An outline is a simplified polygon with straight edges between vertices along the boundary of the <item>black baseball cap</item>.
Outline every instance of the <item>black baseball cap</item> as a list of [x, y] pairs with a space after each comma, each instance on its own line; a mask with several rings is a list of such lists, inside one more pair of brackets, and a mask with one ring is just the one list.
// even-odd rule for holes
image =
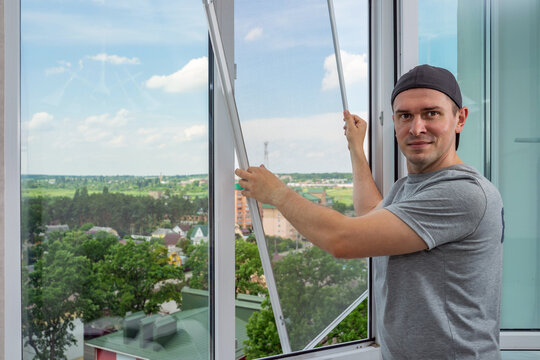
[[419, 65], [400, 77], [393, 90], [391, 98], [391, 102], [392, 106], [397, 95], [402, 92], [414, 88], [427, 88], [437, 90], [446, 94], [455, 102], [458, 108], [462, 108], [462, 97], [460, 89], [456, 79], [451, 72], [444, 68], [432, 66], [426, 64], [422, 65]]
[[[419, 65], [400, 77], [392, 92], [391, 99], [392, 108], [394, 101], [398, 94], [404, 91], [415, 88], [427, 88], [439, 91], [445, 94], [461, 109], [462, 107], [462, 97], [458, 82], [452, 73], [446, 69], [425, 64]], [[459, 132], [456, 136], [456, 151], [459, 144]]]

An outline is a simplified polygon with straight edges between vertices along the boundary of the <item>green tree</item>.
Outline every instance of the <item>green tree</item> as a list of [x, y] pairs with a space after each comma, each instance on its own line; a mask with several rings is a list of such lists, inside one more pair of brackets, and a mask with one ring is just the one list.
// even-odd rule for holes
[[335, 201], [332, 206], [333, 209], [343, 214], [344, 214], [347, 209], [348, 211], [348, 209], [347, 205], [341, 202], [337, 201]]
[[241, 238], [237, 238], [235, 241], [235, 288], [236, 294], [242, 293], [255, 295], [263, 293], [266, 294], [267, 290], [260, 282], [264, 273], [257, 245], [246, 241]]
[[83, 256], [75, 256], [70, 246], [58, 241], [49, 245], [47, 250], [35, 264], [33, 272], [23, 271], [23, 315], [25, 319], [23, 323], [23, 336], [25, 340], [25, 345], [33, 348], [36, 354], [33, 359], [45, 360], [66, 359], [65, 352], [69, 346], [76, 344], [76, 340], [71, 332], [74, 328], [73, 320], [81, 315], [81, 309], [85, 308], [85, 300], [81, 295], [88, 280], [90, 269], [89, 260]]
[[192, 275], [189, 281], [189, 286], [195, 289], [208, 290], [208, 242], [203, 242], [197, 245], [188, 245], [186, 254], [188, 258], [185, 266], [191, 269]]
[[341, 342], [347, 342], [367, 338], [367, 299], [365, 299], [331, 331], [321, 343], [320, 346]]
[[[345, 309], [366, 287], [366, 267], [364, 259], [348, 260], [338, 260], [316, 247], [311, 247], [296, 253], [290, 253], [281, 260], [274, 263], [274, 274], [280, 297], [281, 307], [287, 323], [287, 329], [291, 343], [292, 349], [301, 349], [313, 339], [306, 329], [322, 329], [334, 319], [337, 314], [327, 311], [332, 308], [340, 308]], [[276, 349], [267, 345], [269, 334], [263, 331], [266, 328], [275, 328], [271, 307], [262, 308], [261, 315], [251, 317], [248, 324], [248, 335], [249, 339], [246, 343], [246, 354], [255, 357], [265, 356], [275, 354]], [[352, 332], [347, 330], [348, 325], [361, 328], [356, 322], [365, 322], [365, 318], [357, 317], [356, 320], [348, 320], [338, 334], [333, 335], [327, 341], [343, 341]], [[262, 319], [267, 319], [266, 324], [261, 324]], [[264, 348], [269, 352], [263, 353]], [[356, 316], [351, 314], [347, 318]]]
[[176, 301], [180, 306], [181, 302], [181, 295], [180, 291], [183, 286], [184, 275], [181, 269], [168, 263], [167, 249], [163, 246], [146, 242], [138, 243], [128, 239], [126, 245], [118, 244], [113, 246], [110, 253], [105, 256], [104, 260], [97, 263], [96, 269], [98, 282], [100, 286], [99, 292], [104, 296], [107, 308], [113, 315], [123, 316], [129, 311], [139, 311], [143, 310], [147, 313], [157, 312], [161, 303], [172, 300]]
[[[253, 294], [266, 293], [266, 288], [259, 282], [262, 279], [263, 271], [258, 249], [256, 244], [247, 242], [240, 238], [236, 238], [235, 243], [235, 294], [246, 293]], [[192, 275], [189, 281], [189, 287], [197, 289], [208, 289], [208, 244], [204, 242], [198, 245], [190, 245], [187, 252], [188, 260], [185, 265], [192, 270]]]
[[272, 308], [269, 300], [266, 297], [261, 306], [261, 311], [253, 313], [246, 326], [246, 331], [249, 339], [244, 342], [245, 347], [244, 347], [246, 358], [248, 360], [255, 359], [267, 356], [281, 354], [282, 350]]

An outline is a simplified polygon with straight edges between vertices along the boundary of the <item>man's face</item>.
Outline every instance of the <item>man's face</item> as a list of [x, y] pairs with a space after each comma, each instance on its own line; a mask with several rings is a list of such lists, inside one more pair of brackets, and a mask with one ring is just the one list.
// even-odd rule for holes
[[446, 94], [432, 89], [420, 88], [416, 89], [410, 89], [402, 92], [395, 98], [393, 107], [394, 113], [393, 117], [397, 141], [402, 152], [407, 160], [409, 173], [420, 173], [434, 171], [456, 163], [456, 159], [460, 162], [455, 150], [455, 137], [462, 129], [468, 113], [466, 108], [461, 109], [455, 114], [453, 107], [453, 102]]

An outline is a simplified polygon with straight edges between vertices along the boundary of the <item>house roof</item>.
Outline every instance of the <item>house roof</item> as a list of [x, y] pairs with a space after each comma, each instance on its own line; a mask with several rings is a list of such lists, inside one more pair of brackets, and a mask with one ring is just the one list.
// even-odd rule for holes
[[174, 232], [170, 229], [164, 228], [159, 228], [153, 232], [152, 235], [154, 236], [161, 235], [165, 235]]
[[[182, 354], [182, 358], [193, 360], [207, 360], [209, 356], [208, 346], [209, 340], [208, 291], [190, 289], [186, 287], [182, 291], [183, 297], [187, 299], [193, 297], [194, 302], [187, 301], [194, 306], [199, 306], [174, 313], [169, 316], [176, 321], [177, 331], [163, 347], [155, 342], [143, 347], [140, 346], [141, 338], [141, 333], [126, 343], [124, 339], [123, 331], [119, 331], [87, 341], [86, 344], [92, 347], [133, 356], [143, 360], [148, 359], [157, 360], [178, 358], [178, 354]], [[247, 322], [252, 313], [260, 310], [260, 304], [263, 298], [247, 295], [241, 299], [236, 301], [236, 313], [235, 324], [237, 345], [236, 354], [237, 359], [244, 355], [244, 341], [248, 339], [246, 328]], [[148, 315], [144, 320], [152, 321]]]
[[192, 229], [193, 229], [192, 234], [195, 234], [198, 229], [201, 229], [203, 236], [208, 236], [208, 225], [194, 225]]
[[184, 232], [185, 232], [189, 231], [190, 227], [190, 225], [184, 224], [180, 224], [178, 225], [175, 226], [179, 228]]
[[167, 233], [164, 238], [164, 242], [166, 246], [175, 246], [180, 238], [181, 238], [181, 235], [176, 233]]
[[275, 208], [275, 206], [267, 204], [262, 204], [262, 208], [264, 209], [265, 208], [271, 209]]
[[300, 195], [301, 195], [305, 198], [313, 202], [318, 203], [320, 202], [320, 199], [317, 197], [308, 193], [304, 192], [300, 193]]

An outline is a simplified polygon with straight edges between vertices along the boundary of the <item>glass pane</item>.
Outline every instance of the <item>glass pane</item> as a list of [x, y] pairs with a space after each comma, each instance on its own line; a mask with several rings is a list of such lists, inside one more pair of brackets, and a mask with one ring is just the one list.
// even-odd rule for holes
[[485, 168], [485, 151], [486, 141], [485, 136], [487, 83], [486, 78], [486, 49], [483, 45], [485, 40], [485, 6], [483, 1], [433, 0], [418, 0], [418, 29], [419, 63], [424, 63], [445, 68], [452, 72], [457, 79], [461, 89], [463, 98], [463, 105], [469, 107], [469, 114], [464, 131], [460, 135], [458, 154], [464, 162], [475, 167], [481, 174], [489, 170]]
[[533, 0], [521, 0], [511, 3], [500, 1], [494, 1], [492, 28], [493, 60], [493, 126], [493, 177], [503, 196], [506, 225], [504, 252], [503, 294], [501, 316], [501, 327], [511, 329], [540, 329], [540, 217], [540, 124], [537, 118], [540, 111], [540, 64], [539, 60], [540, 36], [540, 26], [538, 22], [540, 15], [540, 4]]
[[502, 350], [501, 355], [502, 360], [540, 360], [540, 351], [503, 351]]
[[[353, 217], [350, 159], [343, 131], [342, 110], [327, 4], [325, 0], [316, 0], [299, 2], [238, 0], [235, 4], [235, 53], [237, 66], [236, 97], [249, 159], [252, 165], [264, 164], [304, 197], [323, 206], [331, 207]], [[304, 349], [315, 338], [367, 289], [367, 268], [365, 259], [346, 261], [336, 259], [312, 245], [295, 230], [287, 220], [273, 207], [263, 204], [261, 210], [266, 239], [291, 347], [293, 351]], [[336, 18], [340, 37], [350, 110], [366, 118], [368, 109], [368, 2], [335, 1]], [[282, 353], [270, 306], [265, 300], [262, 312], [252, 317], [248, 324], [247, 356], [251, 358]], [[360, 306], [342, 323], [343, 331], [336, 331], [320, 338], [319, 345], [366, 338], [366, 305]], [[240, 241], [250, 242], [250, 224], [237, 221]], [[247, 208], [241, 205], [241, 196], [237, 193], [238, 220]], [[267, 295], [268, 291], [265, 283], [262, 289], [249, 290], [251, 294]], [[237, 251], [237, 268], [243, 261]], [[346, 337], [347, 330], [353, 330], [354, 335]]]
[[[444, 1], [420, 0], [419, 5], [419, 49], [420, 61], [447, 67], [456, 74], [462, 90], [465, 104], [470, 108], [470, 114], [460, 141], [459, 154], [461, 158], [484, 172], [499, 189], [505, 206], [505, 231], [502, 302], [501, 307], [501, 329], [540, 329], [540, 229], [538, 225], [540, 201], [538, 183], [540, 176], [540, 125], [536, 118], [540, 108], [538, 101], [540, 90], [540, 65], [539, 61], [540, 27], [537, 20], [540, 15], [540, 6], [536, 0], [521, 0], [516, 2], [494, 1], [489, 9], [484, 2], [450, 0]], [[445, 14], [433, 19], [429, 13]]]
[[207, 261], [195, 259], [208, 257], [206, 252], [193, 254], [194, 245], [208, 240], [208, 88], [207, 27], [201, 2], [183, 1], [91, 1], [21, 0], [21, 80], [22, 176], [23, 322], [24, 359], [112, 359], [177, 359], [179, 353], [190, 359], [209, 359], [208, 283], [191, 282], [195, 272], [207, 272]]

